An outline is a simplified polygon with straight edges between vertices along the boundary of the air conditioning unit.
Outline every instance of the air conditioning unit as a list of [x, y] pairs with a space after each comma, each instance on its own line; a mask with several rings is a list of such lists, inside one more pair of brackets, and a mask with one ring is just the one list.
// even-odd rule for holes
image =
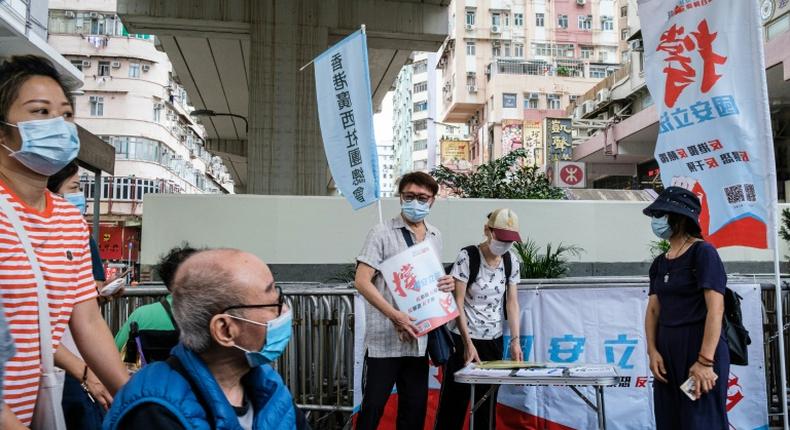
[[581, 6], [585, 5], [586, 1], [587, 0], [576, 0], [577, 5]]
[[630, 46], [631, 50], [638, 52], [642, 52], [644, 51], [644, 47], [643, 40], [641, 39], [637, 39], [630, 42]]
[[607, 88], [602, 90], [598, 91], [596, 95], [596, 105], [599, 105], [609, 100], [610, 98], [610, 92]]
[[64, 15], [65, 15], [66, 18], [75, 18], [75, 14], [74, 11], [65, 11]]
[[477, 92], [477, 88], [476, 85], [467, 85], [468, 92], [471, 93], [475, 93]]
[[466, 24], [465, 28], [467, 31], [471, 31], [474, 30], [474, 26], [471, 24]]
[[582, 106], [578, 106], [574, 108], [573, 115], [573, 119], [577, 120], [582, 118], [583, 114], [584, 114]]
[[582, 110], [583, 114], [586, 114], [591, 112], [595, 109], [593, 100], [586, 100], [582, 105]]
[[88, 60], [83, 60], [82, 63], [82, 68], [85, 69], [90, 68], [92, 64], [92, 62]]
[[491, 28], [491, 33], [501, 33], [501, 29], [500, 26], [496, 25], [493, 25]]
[[119, 61], [112, 61], [111, 63], [111, 67], [115, 69], [117, 69], [121, 67], [121, 62]]
[[142, 71], [144, 72], [148, 72], [150, 69], [150, 65], [146, 64], [143, 64], [141, 67]]
[[89, 16], [91, 17], [89, 18], [98, 18], [99, 16], [98, 12], [90, 12]]

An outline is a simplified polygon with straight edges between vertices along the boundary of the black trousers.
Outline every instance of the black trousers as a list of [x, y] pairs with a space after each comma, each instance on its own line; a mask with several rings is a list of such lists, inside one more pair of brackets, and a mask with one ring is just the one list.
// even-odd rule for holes
[[410, 357], [372, 358], [366, 356], [363, 380], [363, 398], [356, 426], [356, 430], [376, 430], [394, 385], [397, 386], [398, 398], [398, 407], [396, 425], [397, 430], [423, 430], [427, 407], [429, 366], [427, 357]]
[[[471, 390], [470, 385], [456, 382], [453, 374], [464, 367], [464, 349], [461, 337], [453, 332], [453, 338], [456, 350], [445, 365], [439, 404], [435, 426], [435, 430], [461, 430], [468, 411]], [[471, 339], [481, 361], [499, 360], [503, 359], [503, 339], [501, 337], [491, 340]], [[474, 417], [474, 430], [484, 430], [496, 427], [494, 414], [494, 422], [489, 425], [489, 413], [493, 401], [493, 407], [495, 412], [497, 397], [497, 389], [476, 411]], [[475, 404], [487, 393], [491, 386], [475, 384]]]

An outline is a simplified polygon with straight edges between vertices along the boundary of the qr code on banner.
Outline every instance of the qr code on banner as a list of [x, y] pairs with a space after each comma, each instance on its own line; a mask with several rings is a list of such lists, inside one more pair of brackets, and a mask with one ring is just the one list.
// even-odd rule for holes
[[754, 184], [739, 184], [733, 186], [725, 187], [724, 190], [729, 204], [736, 204], [746, 202], [756, 202], [756, 193]]
[[744, 189], [743, 185], [739, 184], [739, 185], [730, 186], [724, 188], [725, 193], [729, 204], [735, 204], [743, 202], [746, 200]]

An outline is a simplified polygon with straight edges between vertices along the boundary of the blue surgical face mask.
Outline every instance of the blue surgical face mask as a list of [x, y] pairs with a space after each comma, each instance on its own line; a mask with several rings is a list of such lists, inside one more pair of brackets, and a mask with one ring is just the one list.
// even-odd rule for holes
[[669, 216], [665, 215], [661, 217], [651, 217], [651, 227], [653, 231], [656, 236], [662, 239], [667, 240], [671, 237], [673, 233], [671, 228], [668, 222], [668, 217]]
[[13, 151], [5, 145], [1, 145], [12, 154], [9, 155], [34, 172], [44, 176], [50, 176], [56, 173], [77, 157], [80, 147], [77, 128], [75, 124], [68, 122], [61, 116], [49, 119], [18, 122], [16, 125], [2, 122], [7, 125], [18, 128], [22, 141], [21, 148], [17, 151]]
[[249, 351], [237, 345], [235, 347], [245, 352], [246, 359], [250, 367], [256, 367], [273, 362], [284, 352], [290, 340], [292, 331], [292, 312], [289, 308], [278, 317], [266, 323], [262, 323], [231, 315], [232, 318], [253, 324], [267, 327], [265, 342], [259, 351]]
[[63, 194], [63, 198], [66, 199], [70, 203], [78, 208], [81, 214], [85, 214], [86, 204], [86, 199], [84, 193], [80, 192], [76, 192], [74, 193], [69, 193]]
[[402, 212], [406, 219], [411, 222], [416, 223], [421, 221], [429, 214], [430, 210], [430, 202], [422, 203], [416, 198], [411, 201], [404, 201], [401, 206], [402, 208]]

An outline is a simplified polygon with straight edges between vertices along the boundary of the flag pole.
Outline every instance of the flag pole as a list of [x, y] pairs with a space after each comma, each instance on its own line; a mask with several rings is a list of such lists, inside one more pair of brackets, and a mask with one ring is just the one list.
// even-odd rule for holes
[[381, 224], [383, 224], [383, 216], [382, 209], [381, 198], [379, 197], [378, 201], [377, 199], [377, 203], [379, 222]]
[[780, 276], [779, 229], [778, 225], [780, 217], [777, 201], [775, 198], [773, 203], [774, 213], [773, 233], [774, 241], [774, 264], [775, 304], [776, 317], [778, 332], [779, 365], [780, 375], [780, 400], [782, 405], [783, 427], [786, 430], [790, 428], [789, 424], [787, 392], [786, 355], [784, 337], [784, 327], [781, 274]]

